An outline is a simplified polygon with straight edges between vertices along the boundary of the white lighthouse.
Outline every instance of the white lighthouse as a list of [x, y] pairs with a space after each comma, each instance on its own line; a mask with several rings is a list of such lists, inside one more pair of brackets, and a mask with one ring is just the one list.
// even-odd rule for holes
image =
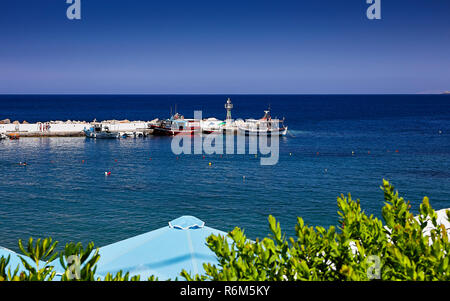
[[233, 103], [232, 105], [231, 100], [229, 97], [226, 102], [225, 107], [227, 111], [226, 121], [226, 125], [227, 127], [231, 127], [232, 122], [231, 111], [232, 107], [233, 109]]

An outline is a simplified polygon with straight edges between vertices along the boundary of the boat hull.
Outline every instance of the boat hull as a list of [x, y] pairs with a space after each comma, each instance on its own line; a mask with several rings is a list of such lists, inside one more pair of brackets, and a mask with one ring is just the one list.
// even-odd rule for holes
[[207, 129], [202, 129], [202, 133], [205, 134], [220, 134], [224, 133], [224, 130], [222, 129], [213, 129], [215, 130]]
[[257, 136], [261, 135], [270, 136], [285, 136], [287, 133], [287, 127], [278, 129], [274, 130], [253, 130], [242, 128], [240, 128], [238, 129], [240, 134], [242, 134], [246, 136]]
[[104, 139], [115, 139], [119, 138], [120, 133], [103, 132], [99, 132], [97, 133], [86, 131], [85, 134], [87, 138]]
[[176, 130], [158, 127], [154, 127], [153, 130], [153, 135], [162, 136], [166, 136], [185, 135], [193, 135], [199, 132], [198, 130]]

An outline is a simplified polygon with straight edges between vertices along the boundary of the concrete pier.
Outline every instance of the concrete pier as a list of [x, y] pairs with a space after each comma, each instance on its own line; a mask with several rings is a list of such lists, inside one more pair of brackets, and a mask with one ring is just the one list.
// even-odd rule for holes
[[[130, 134], [136, 136], [147, 136], [153, 133], [152, 125], [158, 125], [159, 118], [148, 121], [110, 120], [89, 122], [83, 121], [55, 121], [32, 123], [15, 121], [11, 123], [9, 119], [0, 120], [0, 133], [10, 137], [12, 136], [16, 137], [85, 137], [84, 130], [88, 130], [93, 127], [99, 127], [110, 132], [124, 134]], [[223, 134], [237, 134], [239, 121], [229, 120], [227, 124], [223, 125], [224, 122], [215, 118], [208, 118], [200, 121], [200, 128], [206, 132], [210, 131], [219, 132], [223, 132]]]
[[84, 129], [89, 129], [95, 124], [101, 123], [103, 126], [107, 126], [111, 132], [123, 132], [142, 133], [146, 135], [152, 132], [149, 126], [153, 121], [145, 121], [111, 120], [99, 122], [70, 121], [55, 121], [32, 123], [21, 123], [17, 122], [10, 123], [8, 119], [8, 123], [0, 122], [0, 134], [2, 133], [8, 136], [14, 135], [21, 137], [80, 137], [84, 136]]

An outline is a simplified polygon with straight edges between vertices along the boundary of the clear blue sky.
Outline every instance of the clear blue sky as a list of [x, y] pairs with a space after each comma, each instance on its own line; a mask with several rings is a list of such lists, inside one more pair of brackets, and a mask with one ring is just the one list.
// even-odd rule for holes
[[66, 18], [66, 0], [0, 0], [0, 93], [223, 93], [227, 94], [250, 93], [296, 93], [300, 94], [357, 93], [429, 93], [450, 90], [450, 0], [382, 0], [382, 21], [371, 21], [366, 18], [366, 0], [230, 0], [226, 1], [170, 0], [82, 0], [82, 21], [71, 21]]

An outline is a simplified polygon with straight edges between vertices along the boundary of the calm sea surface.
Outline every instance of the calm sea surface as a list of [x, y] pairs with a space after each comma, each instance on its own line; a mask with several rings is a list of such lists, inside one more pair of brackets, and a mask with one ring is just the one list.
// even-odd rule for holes
[[[89, 140], [82, 138], [23, 138], [16, 141], [0, 140], [0, 245], [17, 251], [18, 238], [51, 236], [62, 243], [70, 241], [93, 242], [101, 246], [165, 226], [167, 222], [182, 215], [193, 215], [205, 221], [208, 226], [225, 231], [241, 226], [250, 238], [264, 237], [268, 232], [267, 215], [272, 214], [277, 218], [288, 235], [293, 235], [297, 216], [302, 216], [309, 225], [336, 226], [338, 217], [336, 199], [342, 193], [358, 198], [367, 213], [380, 217], [383, 195], [379, 187], [383, 178], [390, 180], [405, 198], [411, 201], [415, 213], [424, 195], [430, 197], [434, 209], [450, 208], [450, 95], [320, 96], [233, 95], [232, 99], [234, 106], [232, 113], [235, 118], [261, 117], [270, 103], [273, 117], [285, 117], [291, 133], [280, 140], [280, 159], [276, 166], [260, 166], [260, 158], [250, 155], [182, 155], [178, 157], [171, 152], [171, 137], [151, 137], [143, 139]], [[171, 106], [177, 105], [178, 112], [192, 118], [194, 110], [202, 110], [204, 117], [225, 118], [224, 105], [227, 95], [156, 96], [0, 96], [0, 119], [26, 121], [115, 119], [144, 120], [169, 117]], [[28, 161], [28, 167], [20, 167], [17, 162]], [[112, 171], [111, 177], [104, 177], [104, 171]]]

